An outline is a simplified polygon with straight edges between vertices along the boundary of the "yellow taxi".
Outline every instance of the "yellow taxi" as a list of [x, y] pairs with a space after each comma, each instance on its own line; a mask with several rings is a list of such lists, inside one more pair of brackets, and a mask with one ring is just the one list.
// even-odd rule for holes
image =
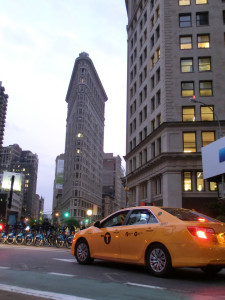
[[71, 253], [80, 264], [89, 264], [95, 259], [99, 259], [127, 263], [146, 265], [150, 272], [156, 276], [165, 276], [169, 274], [173, 268], [186, 267], [197, 267], [210, 274], [215, 274], [225, 267], [225, 223], [219, 221], [207, 216], [192, 210], [180, 208], [161, 207], [151, 206], [142, 206], [138, 207], [125, 208], [114, 213], [101, 221], [97, 221], [94, 225], [75, 234], [72, 245]]

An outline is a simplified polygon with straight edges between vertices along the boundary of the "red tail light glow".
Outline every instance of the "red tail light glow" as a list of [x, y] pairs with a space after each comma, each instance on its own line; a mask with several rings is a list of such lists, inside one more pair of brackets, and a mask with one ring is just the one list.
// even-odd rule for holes
[[209, 239], [209, 237], [213, 235], [214, 233], [215, 235], [215, 233], [214, 229], [205, 227], [188, 227], [189, 232], [194, 236], [195, 236], [201, 239]]
[[1, 223], [0, 225], [0, 230], [4, 229], [3, 228], [3, 225]]

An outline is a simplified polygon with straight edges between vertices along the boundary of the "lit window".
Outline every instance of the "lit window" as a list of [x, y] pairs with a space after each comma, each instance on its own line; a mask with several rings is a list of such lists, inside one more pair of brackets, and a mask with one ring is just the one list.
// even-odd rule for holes
[[181, 61], [181, 72], [193, 72], [193, 59], [191, 58], [182, 58]]
[[202, 72], [211, 71], [211, 58], [209, 57], [201, 57], [203, 58], [198, 58], [198, 66], [199, 72]]
[[213, 121], [214, 119], [214, 112], [213, 114], [214, 107], [212, 106], [201, 106], [201, 121]]
[[198, 44], [198, 48], [209, 48], [210, 46], [210, 39], [209, 34], [205, 34], [203, 35], [199, 35], [197, 36]]
[[179, 6], [190, 5], [190, 0], [179, 0]]
[[196, 4], [207, 4], [208, 2], [208, 0], [196, 0]]
[[217, 191], [217, 183], [215, 182], [210, 182], [209, 187], [210, 191]]
[[204, 189], [204, 185], [203, 172], [197, 172], [197, 190], [199, 191], [203, 191]]
[[199, 85], [200, 91], [200, 96], [204, 96], [204, 97], [208, 96], [212, 96], [213, 92], [212, 85], [212, 81], [200, 81], [200, 87]]
[[195, 121], [195, 108], [193, 107], [183, 107], [182, 110], [182, 118], [183, 122], [191, 122]]
[[202, 147], [203, 147], [215, 141], [215, 134], [212, 130], [212, 132], [202, 132]]
[[81, 133], [77, 133], [77, 137], [79, 138], [83, 137], [83, 134]]
[[192, 189], [192, 183], [191, 172], [184, 172], [184, 191], [191, 191]]
[[182, 82], [181, 85], [181, 95], [184, 97], [189, 97], [194, 95], [194, 82]]
[[179, 17], [179, 26], [182, 27], [190, 27], [191, 25], [191, 14], [189, 13], [187, 14], [180, 14]]
[[196, 152], [196, 136], [195, 132], [185, 132], [187, 133], [183, 133], [183, 152], [187, 153]]
[[201, 26], [208, 25], [209, 24], [208, 17], [208, 12], [198, 12], [200, 13], [196, 13], [196, 24], [197, 26]]
[[180, 36], [180, 49], [183, 50], [188, 49], [192, 49], [192, 36]]

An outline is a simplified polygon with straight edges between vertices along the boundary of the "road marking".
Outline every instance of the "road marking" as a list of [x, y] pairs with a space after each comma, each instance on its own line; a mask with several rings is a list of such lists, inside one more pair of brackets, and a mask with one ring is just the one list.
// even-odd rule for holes
[[150, 285], [146, 285], [135, 283], [128, 282], [124, 283], [127, 285], [134, 286], [142, 287], [154, 289], [158, 289], [165, 290], [166, 288], [155, 286]]
[[73, 262], [77, 263], [78, 262], [74, 259], [64, 259], [56, 258], [52, 258], [52, 259], [61, 261], [66, 262]]
[[8, 267], [0, 266], [0, 269], [10, 269], [10, 267]]
[[60, 276], [71, 277], [76, 277], [77, 275], [68, 274], [60, 273], [51, 272], [47, 274]]
[[92, 300], [94, 299], [79, 297], [77, 297], [73, 295], [69, 295], [51, 292], [46, 291], [42, 291], [30, 289], [23, 288], [15, 286], [0, 284], [0, 290], [27, 295], [44, 298], [58, 300]]

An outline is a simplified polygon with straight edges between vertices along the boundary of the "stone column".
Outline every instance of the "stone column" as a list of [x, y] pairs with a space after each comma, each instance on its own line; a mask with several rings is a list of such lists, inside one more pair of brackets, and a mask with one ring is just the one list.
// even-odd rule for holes
[[182, 207], [182, 179], [181, 172], [167, 172], [163, 174], [163, 184], [162, 188], [163, 196], [163, 206], [180, 207]]

